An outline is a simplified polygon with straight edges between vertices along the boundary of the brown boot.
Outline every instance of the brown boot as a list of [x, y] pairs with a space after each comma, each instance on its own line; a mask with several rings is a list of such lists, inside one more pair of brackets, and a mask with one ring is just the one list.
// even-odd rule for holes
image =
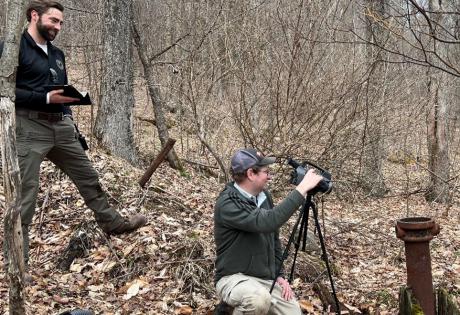
[[112, 230], [105, 232], [112, 235], [116, 235], [125, 233], [129, 233], [134, 231], [143, 226], [147, 223], [147, 220], [145, 216], [141, 215], [136, 215], [129, 218], [124, 218], [124, 221], [116, 228]]
[[213, 315], [231, 315], [233, 312], [234, 308], [229, 305], [223, 301], [221, 301], [216, 307], [214, 311]]

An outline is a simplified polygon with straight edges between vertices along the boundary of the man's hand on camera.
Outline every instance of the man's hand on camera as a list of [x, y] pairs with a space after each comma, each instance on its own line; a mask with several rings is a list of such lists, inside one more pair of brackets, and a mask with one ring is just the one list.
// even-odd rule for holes
[[276, 281], [281, 287], [282, 289], [282, 297], [287, 301], [292, 300], [290, 299], [294, 298], [294, 294], [288, 281], [281, 277], [278, 277]]
[[308, 171], [306, 175], [305, 175], [303, 179], [300, 183], [296, 188], [298, 192], [302, 194], [304, 196], [306, 196], [308, 191], [316, 187], [318, 184], [323, 178], [321, 175], [317, 174], [313, 168], [309, 170]]
[[66, 96], [63, 95], [64, 91], [65, 90], [61, 89], [59, 90], [55, 90], [51, 91], [48, 93], [49, 101], [50, 104], [55, 104], [55, 103], [59, 104], [63, 104], [68, 103], [79, 101], [79, 100], [80, 99]]

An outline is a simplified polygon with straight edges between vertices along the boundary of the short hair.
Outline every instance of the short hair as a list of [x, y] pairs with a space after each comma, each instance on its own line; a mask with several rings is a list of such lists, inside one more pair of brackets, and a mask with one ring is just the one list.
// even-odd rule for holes
[[31, 15], [32, 11], [36, 11], [40, 17], [41, 15], [45, 13], [51, 8], [54, 8], [62, 12], [64, 11], [64, 6], [58, 2], [57, 1], [47, 0], [31, 0], [28, 5], [26, 11], [27, 21], [30, 22], [31, 20]]
[[[231, 169], [230, 168], [230, 172], [233, 179], [237, 184], [239, 184], [244, 181], [247, 177], [247, 172], [249, 169], [247, 169], [241, 172], [235, 172]], [[263, 168], [258, 166], [254, 166], [250, 168], [251, 169], [257, 174], [257, 173]]]

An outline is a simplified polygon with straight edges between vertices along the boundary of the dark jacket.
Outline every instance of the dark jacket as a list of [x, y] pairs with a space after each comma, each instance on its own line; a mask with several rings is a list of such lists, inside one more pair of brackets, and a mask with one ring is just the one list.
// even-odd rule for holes
[[216, 266], [215, 282], [224, 276], [240, 273], [260, 278], [273, 280], [280, 265], [282, 257], [282, 252], [278, 234], [278, 230], [305, 201], [304, 197], [296, 190], [292, 192], [278, 205], [274, 207], [271, 196], [267, 191], [267, 200], [258, 208], [255, 203], [241, 194], [234, 186], [233, 182], [228, 184], [218, 197], [214, 212], [214, 234], [216, 246]]
[[[28, 109], [37, 111], [48, 112], [62, 112], [69, 115], [71, 111], [69, 107], [61, 104], [46, 104], [46, 92], [43, 86], [50, 85], [62, 85], [68, 83], [66, 70], [64, 53], [49, 42], [47, 43], [48, 49], [48, 55], [38, 46], [26, 30], [22, 35], [20, 44], [18, 65], [16, 79], [16, 99], [15, 104], [16, 108]], [[0, 57], [3, 50], [3, 41], [0, 44]], [[52, 75], [50, 69], [54, 69], [56, 75]]]

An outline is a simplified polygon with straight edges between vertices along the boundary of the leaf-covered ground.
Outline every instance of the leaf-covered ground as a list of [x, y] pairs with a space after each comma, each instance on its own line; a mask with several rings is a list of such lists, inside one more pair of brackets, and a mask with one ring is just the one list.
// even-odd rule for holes
[[[31, 252], [30, 273], [35, 282], [26, 291], [28, 314], [58, 314], [63, 311], [78, 308], [92, 309], [97, 314], [209, 314], [217, 302], [213, 286], [214, 245], [213, 240], [213, 203], [223, 184], [213, 177], [209, 177], [188, 165], [186, 173], [180, 174], [163, 164], [154, 174], [146, 189], [139, 188], [137, 181], [143, 172], [121, 161], [98, 152], [90, 154], [112, 204], [125, 215], [140, 212], [148, 217], [150, 223], [135, 233], [109, 238], [93, 225], [91, 211], [87, 209], [72, 182], [49, 163], [42, 164], [41, 186], [34, 223], [31, 230]], [[441, 225], [441, 232], [431, 243], [433, 277], [435, 287], [445, 287], [460, 303], [460, 220], [458, 203], [448, 208], [427, 204], [419, 193], [403, 197], [393, 190], [395, 194], [379, 200], [364, 197], [340, 198], [333, 193], [318, 204], [326, 239], [327, 250], [335, 272], [334, 279], [339, 300], [355, 313], [372, 314], [397, 314], [397, 292], [406, 279], [403, 241], [396, 239], [394, 226], [397, 219], [408, 216], [431, 216]], [[310, 282], [302, 271], [303, 253], [301, 253], [297, 265], [294, 286], [306, 314], [324, 314], [321, 302], [312, 289], [314, 281], [330, 287], [326, 273]], [[67, 273], [56, 268], [72, 236], [79, 227], [90, 238], [84, 257], [76, 259]], [[7, 314], [8, 282], [3, 271], [0, 275], [0, 314]], [[277, 196], [282, 197], [291, 187], [280, 179], [274, 187]], [[283, 238], [286, 242], [293, 221], [284, 230]], [[0, 202], [4, 202], [3, 190], [0, 190]], [[0, 236], [3, 241], [3, 229]]]

